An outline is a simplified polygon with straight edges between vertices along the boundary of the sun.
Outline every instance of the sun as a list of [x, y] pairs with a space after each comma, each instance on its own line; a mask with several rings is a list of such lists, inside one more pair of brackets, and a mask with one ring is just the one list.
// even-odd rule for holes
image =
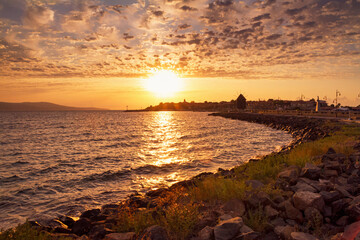
[[147, 90], [152, 92], [158, 96], [161, 97], [166, 97], [173, 96], [175, 93], [180, 91], [182, 87], [182, 81], [173, 71], [167, 70], [161, 70], [156, 72], [151, 76], [147, 79], [145, 81], [145, 86]]

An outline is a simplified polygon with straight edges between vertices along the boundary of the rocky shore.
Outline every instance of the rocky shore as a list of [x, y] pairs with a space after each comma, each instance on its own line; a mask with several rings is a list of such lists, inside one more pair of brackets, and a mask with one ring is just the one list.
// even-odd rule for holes
[[[134, 194], [117, 204], [107, 204], [98, 209], [92, 209], [85, 212], [77, 219], [65, 215], [49, 221], [32, 221], [28, 223], [37, 230], [48, 233], [51, 239], [106, 240], [128, 240], [143, 239], [164, 240], [168, 239], [219, 240], [242, 239], [246, 240], [259, 239], [265, 240], [280, 239], [303, 240], [328, 239], [334, 240], [347, 239], [360, 239], [360, 145], [358, 140], [351, 147], [351, 154], [336, 152], [333, 148], [329, 148], [326, 153], [316, 157], [316, 162], [306, 163], [303, 167], [285, 164], [274, 180], [269, 182], [254, 178], [244, 180], [244, 191], [239, 197], [209, 200], [191, 199], [191, 191], [198, 191], [197, 187], [208, 178], [230, 181], [241, 181], [242, 176], [247, 176], [247, 166], [259, 164], [262, 160], [250, 162], [241, 168], [227, 170], [219, 169], [217, 173], [203, 173], [189, 180], [177, 183], [170, 187], [150, 191], [145, 195]], [[324, 124], [324, 120], [245, 113], [217, 113], [211, 115], [259, 123], [290, 132], [295, 139], [292, 145], [273, 155], [285, 155], [301, 143], [321, 139], [332, 133], [337, 127]], [[235, 188], [229, 191], [238, 191]]]

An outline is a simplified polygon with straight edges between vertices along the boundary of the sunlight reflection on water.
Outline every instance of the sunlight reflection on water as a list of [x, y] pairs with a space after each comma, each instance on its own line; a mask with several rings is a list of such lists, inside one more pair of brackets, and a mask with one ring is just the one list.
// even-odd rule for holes
[[187, 179], [202, 172], [214, 171], [218, 168], [228, 168], [240, 164], [253, 156], [269, 153], [277, 147], [291, 142], [291, 135], [261, 125], [216, 117], [208, 117], [208, 113], [190, 112], [155, 112], [129, 113], [106, 111], [104, 112], [31, 112], [1, 113], [0, 118], [0, 200], [0, 228], [13, 226], [29, 217], [34, 218], [64, 214], [76, 215], [86, 209], [117, 201], [134, 191], [144, 192], [150, 189], [169, 185], [175, 182]]

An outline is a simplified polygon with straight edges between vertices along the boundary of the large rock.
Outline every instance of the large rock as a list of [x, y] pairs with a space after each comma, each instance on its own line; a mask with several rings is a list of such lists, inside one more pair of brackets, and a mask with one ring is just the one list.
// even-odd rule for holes
[[288, 181], [291, 185], [295, 184], [299, 176], [300, 168], [296, 166], [290, 166], [278, 174], [278, 178], [282, 179], [283, 180]]
[[134, 239], [136, 234], [134, 233], [136, 232], [129, 232], [125, 233], [111, 233], [106, 235], [104, 239], [105, 240], [132, 240]]
[[290, 201], [286, 201], [285, 204], [285, 208], [286, 216], [290, 219], [295, 220], [299, 222], [301, 222], [303, 221], [303, 217], [302, 213], [298, 209], [294, 207]]
[[302, 168], [300, 175], [302, 177], [308, 178], [313, 180], [317, 180], [319, 178], [321, 171], [322, 170], [318, 167], [310, 163], [306, 163], [305, 165], [306, 166]]
[[214, 238], [214, 229], [208, 226], [207, 226], [201, 230], [198, 234], [198, 239], [201, 240], [210, 240]]
[[360, 221], [359, 221], [357, 222], [356, 222], [346, 227], [342, 237], [344, 238], [342, 239], [355, 239], [360, 232]]
[[329, 191], [331, 192], [325, 191], [321, 191], [319, 194], [322, 196], [326, 204], [332, 203], [332, 202], [340, 199], [341, 197], [341, 196], [340, 192], [336, 191]]
[[320, 194], [307, 191], [299, 191], [301, 192], [296, 192], [293, 196], [293, 200], [294, 204], [297, 209], [304, 210], [309, 207], [313, 207], [316, 208], [322, 212], [324, 208], [325, 204], [323, 198]]
[[215, 225], [214, 232], [215, 240], [229, 240], [234, 238], [240, 232], [240, 228], [244, 225], [243, 221], [241, 217], [237, 217], [224, 221], [220, 222], [216, 227]]
[[291, 239], [291, 233], [294, 232], [295, 232], [295, 228], [291, 226], [287, 225], [285, 226], [276, 226], [274, 230], [275, 233], [279, 236], [284, 239]]
[[340, 199], [331, 203], [332, 211], [332, 215], [335, 216], [340, 216], [344, 215], [345, 210], [349, 205], [349, 204], [351, 201], [351, 199], [347, 198], [344, 198]]
[[75, 222], [74, 223], [72, 228], [72, 232], [79, 236], [84, 235], [82, 234], [87, 234], [90, 230], [92, 226], [92, 224], [89, 219], [85, 218], [82, 218]]
[[291, 188], [294, 192], [301, 191], [307, 191], [315, 193], [317, 192], [317, 189], [316, 189], [310, 185], [306, 183], [298, 181], [296, 185], [292, 186]]
[[162, 227], [157, 225], [154, 225], [145, 229], [143, 233], [140, 237], [141, 240], [168, 240], [169, 238], [169, 237], [166, 230]]
[[90, 209], [92, 210], [88, 210], [82, 213], [80, 217], [81, 218], [86, 218], [90, 219], [100, 214], [101, 210], [99, 209]]
[[266, 205], [264, 209], [265, 213], [266, 216], [271, 219], [279, 215], [279, 212], [275, 209], [270, 206], [271, 205]]
[[241, 200], [237, 199], [234, 199], [230, 200], [224, 204], [223, 209], [226, 212], [228, 212], [234, 215], [235, 216], [243, 216], [245, 212], [245, 206], [243, 202]]
[[301, 232], [292, 232], [291, 235], [291, 239], [294, 240], [317, 240], [319, 239], [310, 234]]

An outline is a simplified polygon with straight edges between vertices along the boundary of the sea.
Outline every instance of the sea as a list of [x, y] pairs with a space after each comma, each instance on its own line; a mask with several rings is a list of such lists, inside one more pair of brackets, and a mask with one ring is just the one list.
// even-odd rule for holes
[[210, 116], [205, 112], [132, 112], [110, 111], [80, 111], [78, 112], [0, 112], [0, 229], [12, 227], [27, 220], [55, 218], [60, 215], [78, 216], [85, 210], [99, 207], [105, 204], [115, 203], [135, 192], [144, 193], [149, 190], [168, 186], [179, 181], [188, 179], [203, 172], [216, 172], [218, 168], [228, 169], [241, 164], [254, 157], [267, 154], [289, 144], [293, 139], [290, 134], [258, 124]]

